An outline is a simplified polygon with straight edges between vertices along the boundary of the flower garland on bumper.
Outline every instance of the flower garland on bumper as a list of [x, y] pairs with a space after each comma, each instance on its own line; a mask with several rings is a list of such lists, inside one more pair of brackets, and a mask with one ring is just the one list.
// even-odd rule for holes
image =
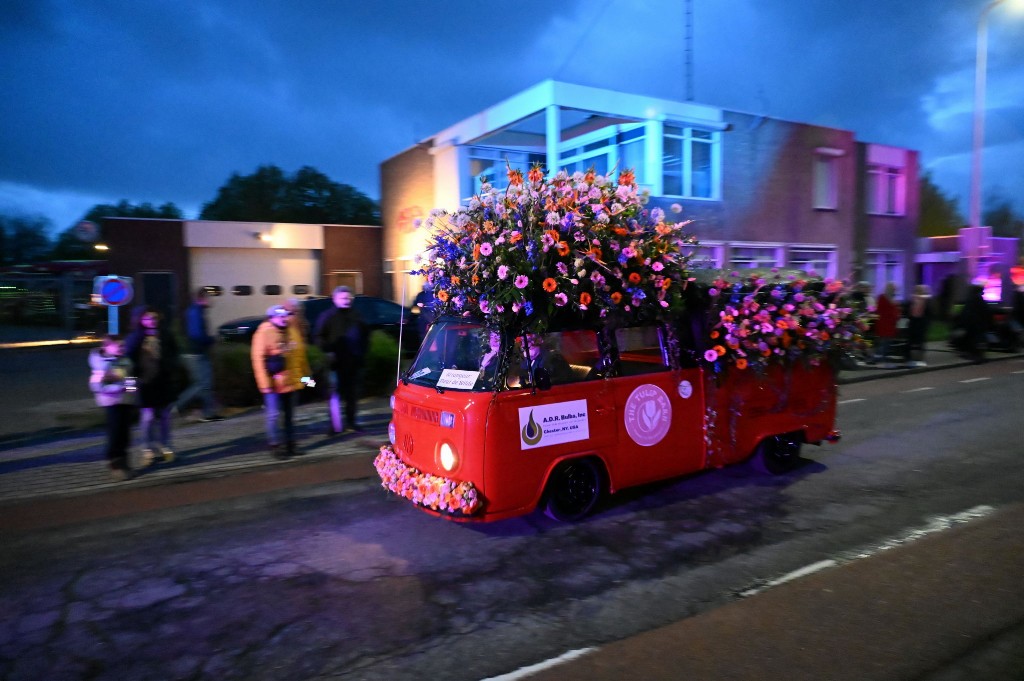
[[471, 482], [458, 482], [442, 477], [422, 472], [404, 463], [398, 456], [391, 445], [383, 445], [374, 461], [374, 466], [382, 481], [382, 486], [389, 491], [414, 503], [436, 511], [471, 515], [480, 509], [481, 503], [478, 491]]

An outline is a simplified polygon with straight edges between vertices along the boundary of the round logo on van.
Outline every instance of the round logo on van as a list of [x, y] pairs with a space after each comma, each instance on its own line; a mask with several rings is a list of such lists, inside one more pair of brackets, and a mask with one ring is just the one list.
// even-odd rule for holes
[[626, 401], [624, 413], [625, 428], [631, 439], [640, 446], [653, 446], [663, 439], [671, 426], [672, 412], [671, 404], [665, 392], [656, 385], [644, 384], [636, 388]]

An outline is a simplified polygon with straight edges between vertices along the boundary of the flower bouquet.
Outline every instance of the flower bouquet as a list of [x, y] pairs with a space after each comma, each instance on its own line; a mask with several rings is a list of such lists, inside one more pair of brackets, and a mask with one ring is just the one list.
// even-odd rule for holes
[[452, 212], [433, 210], [423, 225], [432, 232], [418, 274], [425, 275], [434, 289], [440, 314], [481, 317], [494, 326], [543, 331], [553, 316], [569, 313], [599, 319], [619, 315], [634, 319], [662, 319], [682, 309], [689, 257], [681, 250], [696, 239], [682, 234], [683, 223], [668, 223], [662, 209], [645, 210], [646, 196], [638, 191], [633, 171], [621, 171], [616, 181], [593, 172], [558, 173], [548, 180], [536, 165], [524, 177], [520, 170], [508, 169], [508, 189], [498, 190], [488, 184], [464, 206]]

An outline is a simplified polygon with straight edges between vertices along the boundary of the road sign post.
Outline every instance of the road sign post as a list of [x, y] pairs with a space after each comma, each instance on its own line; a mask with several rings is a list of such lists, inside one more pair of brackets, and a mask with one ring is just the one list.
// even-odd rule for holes
[[118, 312], [117, 308], [130, 302], [133, 297], [133, 278], [114, 275], [94, 277], [94, 285], [93, 296], [99, 303], [108, 306], [108, 334], [113, 335], [118, 334]]

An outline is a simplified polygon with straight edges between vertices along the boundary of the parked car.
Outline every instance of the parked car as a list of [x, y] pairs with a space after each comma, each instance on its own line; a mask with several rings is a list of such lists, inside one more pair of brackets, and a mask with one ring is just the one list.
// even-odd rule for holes
[[[418, 340], [415, 319], [409, 309], [404, 310], [400, 304], [378, 297], [358, 295], [353, 299], [353, 306], [371, 330], [383, 330], [397, 340], [401, 329], [404, 347], [416, 347]], [[223, 341], [250, 343], [257, 327], [265, 318], [258, 316], [254, 316], [228, 321], [218, 327], [218, 335]], [[301, 300], [304, 315], [310, 326], [310, 342], [315, 341], [312, 337], [317, 320], [323, 312], [333, 307], [333, 300], [329, 297], [318, 296]]]

